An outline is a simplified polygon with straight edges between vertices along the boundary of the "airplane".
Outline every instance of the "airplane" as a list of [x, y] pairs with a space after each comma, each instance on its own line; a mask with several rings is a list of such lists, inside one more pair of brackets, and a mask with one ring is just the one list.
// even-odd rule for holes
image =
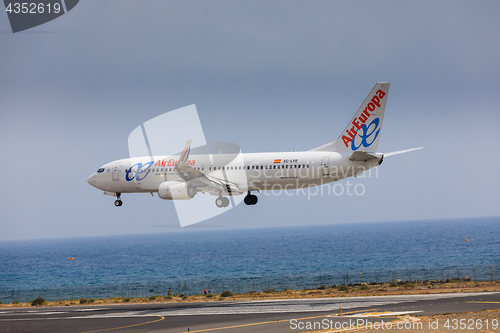
[[280, 152], [225, 154], [191, 154], [191, 139], [179, 155], [165, 156], [148, 156], [122, 159], [105, 164], [88, 178], [89, 184], [116, 198], [114, 204], [118, 207], [122, 206], [121, 193], [157, 193], [162, 200], [190, 200], [198, 193], [208, 193], [217, 197], [215, 201], [216, 206], [220, 208], [229, 206], [230, 201], [228, 197], [247, 193], [244, 199], [245, 205], [255, 205], [259, 198], [253, 193], [268, 190], [291, 190], [323, 185], [350, 177], [356, 177], [366, 171], [382, 164], [384, 158], [424, 148], [422, 147], [387, 153], [377, 152], [390, 83], [380, 82], [375, 85], [354, 116], [336, 140], [310, 150], [301, 152]]

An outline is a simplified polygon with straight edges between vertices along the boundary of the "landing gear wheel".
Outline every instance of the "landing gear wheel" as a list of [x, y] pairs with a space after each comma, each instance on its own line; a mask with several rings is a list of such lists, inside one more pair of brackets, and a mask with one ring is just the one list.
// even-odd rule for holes
[[116, 198], [117, 198], [114, 203], [116, 207], [118, 207], [122, 206], [121, 195], [121, 193], [116, 193]]
[[228, 206], [230, 202], [228, 198], [226, 197], [218, 197], [215, 202], [217, 207], [220, 208], [226, 207]]
[[258, 201], [258, 197], [254, 195], [248, 194], [244, 199], [245, 204], [248, 205], [255, 205]]

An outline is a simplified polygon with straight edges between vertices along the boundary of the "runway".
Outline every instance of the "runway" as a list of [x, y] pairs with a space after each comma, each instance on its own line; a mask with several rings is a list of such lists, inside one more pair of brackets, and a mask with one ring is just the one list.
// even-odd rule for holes
[[[0, 308], [0, 332], [140, 332], [188, 332], [213, 332], [294, 332], [306, 330], [292, 329], [292, 323], [318, 322], [326, 320], [332, 324], [353, 322], [360, 318], [365, 318], [373, 322], [387, 321], [400, 314], [430, 315], [437, 314], [475, 311], [500, 308], [500, 292], [485, 293], [464, 293], [442, 294], [352, 297], [322, 298], [311, 299], [208, 302], [149, 304], [121, 304], [115, 305], [36, 308]], [[337, 316], [342, 306], [343, 317]]]

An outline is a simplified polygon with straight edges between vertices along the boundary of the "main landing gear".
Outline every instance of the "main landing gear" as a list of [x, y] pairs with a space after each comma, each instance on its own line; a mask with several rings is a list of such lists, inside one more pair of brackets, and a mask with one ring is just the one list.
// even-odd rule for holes
[[217, 207], [220, 208], [227, 207], [229, 204], [230, 203], [229, 198], [220, 196], [220, 197], [217, 198], [215, 202]]
[[116, 196], [117, 198], [114, 203], [116, 207], [118, 207], [122, 206], [121, 195], [121, 193], [116, 193]]
[[258, 201], [258, 197], [255, 195], [250, 194], [250, 192], [249, 191], [247, 195], [244, 199], [245, 204], [248, 205], [255, 205]]

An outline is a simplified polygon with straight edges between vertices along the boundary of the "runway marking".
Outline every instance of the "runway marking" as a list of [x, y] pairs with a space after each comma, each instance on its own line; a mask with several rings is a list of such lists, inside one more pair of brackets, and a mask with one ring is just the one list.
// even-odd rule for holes
[[[211, 331], [218, 330], [234, 328], [245, 327], [258, 325], [272, 323], [279, 323], [276, 321], [269, 321], [267, 322], [263, 322], [248, 324], [237, 325], [233, 326], [221, 327], [217, 328], [205, 329], [193, 331], [189, 331], [190, 333]], [[184, 333], [185, 333], [185, 331], [181, 332]]]
[[379, 310], [377, 309], [371, 309], [369, 310], [363, 310], [353, 311], [347, 312], [343, 312], [343, 314], [349, 314], [362, 312], [367, 311]]
[[77, 309], [65, 309], [65, 311], [61, 311], [49, 309], [49, 308], [37, 310], [32, 310], [22, 311], [25, 309], [21, 308], [15, 308], [11, 311], [1, 311], [0, 314], [19, 315], [42, 315], [63, 314], [75, 312], [88, 312], [97, 311], [108, 310], [111, 308], [99, 308]]
[[486, 303], [499, 304], [500, 302], [490, 301], [466, 301], [466, 303]]
[[[239, 325], [223, 327], [214, 328], [197, 330], [193, 331], [189, 331], [189, 333], [205, 332], [210, 331], [221, 330], [226, 329], [237, 328], [253, 326], [265, 324], [284, 322], [288, 322], [293, 319], [284, 319], [286, 320], [276, 321], [270, 321]], [[317, 316], [301, 318], [294, 319], [298, 321], [312, 319], [327, 317], [329, 317], [332, 315], [323, 315], [321, 316]], [[353, 313], [365, 311], [369, 311], [378, 310], [376, 309], [368, 309], [370, 310], [366, 310], [354, 311], [348, 313]], [[183, 331], [182, 333], [188, 333], [184, 331]]]
[[390, 311], [387, 311], [383, 312], [372, 312], [359, 314], [362, 315], [368, 316], [373, 315], [379, 315], [388, 314], [392, 312]]
[[357, 315], [347, 316], [350, 317], [382, 317], [380, 316], [390, 317], [399, 316], [409, 314], [423, 312], [421, 311], [397, 311], [393, 312], [391, 311], [387, 311], [385, 312], [379, 312], [365, 313], [361, 313]]
[[[458, 299], [463, 302], [460, 298], [474, 296], [482, 296], [492, 294], [498, 295], [499, 293], [476, 293], [442, 294], [406, 295], [380, 296], [375, 297], [371, 296], [340, 298], [291, 299], [279, 300], [267, 300], [236, 302], [225, 302], [207, 305], [208, 306], [197, 306], [186, 308], [157, 309], [153, 313], [149, 312], [148, 313], [167, 317], [176, 316], [201, 315], [241, 314], [274, 313], [308, 313], [313, 312], [336, 313], [339, 309], [339, 305], [345, 310], [383, 306], [391, 304], [400, 304], [404, 302], [415, 302], [421, 300], [437, 300], [442, 302], [452, 298]], [[407, 308], [412, 309], [409, 305]]]
[[143, 323], [136, 324], [125, 326], [120, 327], [112, 328], [97, 330], [81, 332], [82, 333], [100, 332], [114, 330], [120, 329], [134, 327], [149, 324], [161, 321], [165, 319], [165, 317], [161, 316], [157, 316], [161, 318], [159, 319]]

